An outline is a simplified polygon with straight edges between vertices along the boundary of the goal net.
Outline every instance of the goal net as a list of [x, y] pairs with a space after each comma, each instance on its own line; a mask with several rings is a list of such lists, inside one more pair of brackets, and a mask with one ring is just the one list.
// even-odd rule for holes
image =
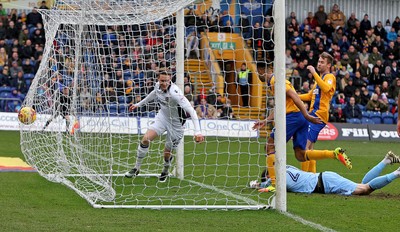
[[[32, 125], [21, 125], [21, 148], [28, 162], [46, 179], [66, 185], [95, 207], [158, 208], [187, 208], [256, 209], [268, 207], [271, 194], [259, 192], [248, 187], [248, 182], [259, 178], [265, 167], [265, 141], [268, 131], [253, 131], [252, 126], [256, 120], [265, 118], [267, 101], [264, 74], [274, 59], [272, 36], [264, 37], [273, 31], [272, 17], [265, 17], [271, 6], [259, 1], [238, 1], [234, 4], [224, 4], [219, 1], [160, 0], [74, 1], [58, 0], [51, 10], [38, 10], [43, 17], [46, 40], [40, 66], [33, 80], [23, 106], [33, 106], [39, 116]], [[149, 151], [143, 160], [139, 175], [133, 178], [126, 178], [124, 174], [135, 166], [137, 151], [141, 138], [155, 119], [159, 106], [157, 102], [151, 102], [131, 112], [128, 105], [141, 101], [153, 90], [159, 73], [164, 71], [172, 73], [172, 78], [197, 111], [202, 132], [206, 139], [204, 143], [196, 144], [193, 140], [194, 126], [190, 118], [185, 125], [185, 136], [177, 150], [173, 152], [174, 159], [166, 182], [160, 182], [158, 178], [164, 166], [163, 152], [166, 139], [165, 133], [150, 143]]]

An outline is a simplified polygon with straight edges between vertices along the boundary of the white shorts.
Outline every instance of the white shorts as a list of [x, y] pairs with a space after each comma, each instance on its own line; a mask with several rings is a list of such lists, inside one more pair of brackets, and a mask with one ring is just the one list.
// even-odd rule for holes
[[170, 118], [165, 116], [161, 113], [160, 113], [156, 115], [154, 123], [149, 126], [149, 129], [153, 130], [160, 136], [165, 132], [167, 132], [166, 139], [165, 147], [171, 150], [176, 148], [180, 142], [183, 137], [184, 133], [184, 128], [179, 118], [173, 119]]

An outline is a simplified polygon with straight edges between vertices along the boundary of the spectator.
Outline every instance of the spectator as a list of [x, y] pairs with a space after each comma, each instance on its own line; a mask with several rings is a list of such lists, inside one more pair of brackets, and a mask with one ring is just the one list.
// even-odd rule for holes
[[226, 99], [226, 103], [224, 105], [222, 109], [221, 118], [222, 119], [234, 119], [235, 117], [231, 104], [231, 100], [230, 99]]
[[196, 112], [200, 120], [201, 119], [216, 119], [217, 117], [217, 111], [214, 106], [211, 105], [207, 103], [206, 98], [201, 98], [200, 103], [200, 105], [196, 107]]
[[392, 27], [389, 19], [387, 19], [385, 23], [385, 26], [384, 27], [387, 33], [389, 33], [390, 32]]
[[6, 35], [6, 27], [4, 25], [3, 21], [0, 21], [0, 39], [5, 39]]
[[28, 28], [34, 27], [35, 26], [39, 23], [43, 25], [42, 17], [37, 11], [37, 7], [34, 7], [30, 13], [28, 13], [27, 18], [26, 25], [27, 23]]
[[356, 58], [354, 62], [351, 66], [354, 74], [361, 69], [362, 65], [359, 58]]
[[[294, 60], [291, 55], [291, 51], [290, 49], [286, 49], [285, 58], [285, 65], [286, 69], [293, 69], [297, 67], [297, 63]], [[1, 53], [1, 49], [0, 51]]]
[[368, 47], [363, 47], [362, 52], [363, 53], [359, 54], [360, 62], [363, 64], [365, 64], [365, 61], [367, 61], [369, 65], [369, 60], [368, 62], [369, 58]]
[[360, 33], [356, 27], [354, 27], [349, 29], [348, 38], [348, 40], [350, 44], [355, 46], [358, 50], [360, 50], [361, 42], [361, 38], [362, 38]]
[[351, 119], [355, 118], [360, 119], [362, 118], [362, 113], [360, 108], [355, 102], [355, 98], [350, 96], [349, 103], [344, 107], [343, 112], [345, 119]]
[[16, 79], [18, 72], [22, 72], [22, 67], [18, 65], [18, 62], [17, 61], [13, 61], [12, 64], [11, 68], [10, 69], [10, 75], [12, 79]]
[[391, 65], [391, 69], [392, 75], [393, 77], [398, 78], [400, 77], [400, 71], [397, 66], [397, 61], [393, 61]]
[[[234, 22], [233, 19], [229, 14], [227, 10], [223, 11], [220, 17], [221, 22], [221, 26], [225, 26], [223, 27], [230, 25], [230, 26], [234, 26]], [[229, 24], [228, 22], [229, 20]]]
[[16, 77], [12, 79], [11, 87], [12, 87], [16, 88], [19, 94], [26, 94], [27, 92], [27, 85], [25, 80], [23, 76], [24, 75], [23, 71], [19, 71]]
[[378, 101], [387, 106], [388, 106], [388, 102], [387, 95], [386, 93], [382, 92], [382, 87], [381, 89], [380, 85], [379, 85], [375, 86], [374, 94], [375, 93], [378, 97]]
[[298, 63], [297, 67], [294, 69], [297, 71], [298, 77], [299, 75], [302, 79], [302, 81], [305, 81], [309, 79], [308, 76], [309, 72], [306, 67], [308, 64], [308, 62], [305, 58], [304, 60], [300, 60]]
[[41, 33], [40, 29], [36, 29], [33, 35], [32, 36], [32, 41], [33, 45], [39, 44], [40, 45], [44, 45], [45, 43], [45, 36]]
[[308, 81], [304, 81], [302, 84], [302, 86], [300, 90], [301, 95], [302, 94], [305, 94], [309, 92], [311, 89], [310, 90], [310, 85]]
[[379, 112], [386, 112], [388, 107], [379, 101], [378, 100], [378, 95], [374, 93], [373, 93], [370, 100], [368, 102], [366, 106], [366, 109], [370, 111]]
[[335, 31], [332, 35], [332, 39], [333, 43], [337, 43], [336, 44], [340, 41], [338, 40], [341, 40], [343, 35], [344, 35], [343, 30], [343, 28], [339, 26], [338, 25], [335, 29]]
[[369, 19], [368, 14], [365, 14], [363, 19], [360, 23], [360, 28], [364, 33], [368, 33], [366, 32], [369, 31], [372, 29], [372, 25]]
[[368, 103], [371, 97], [371, 96], [367, 88], [366, 87], [362, 87], [361, 100], [361, 105], [366, 106]]
[[353, 96], [355, 100], [355, 104], [361, 104], [362, 102], [361, 92], [359, 88], [358, 87], [355, 91], [354, 95]]
[[362, 79], [360, 71], [356, 71], [354, 77], [353, 82], [354, 86], [361, 89], [362, 87], [366, 87], [366, 82]]
[[41, 9], [49, 10], [49, 8], [47, 6], [46, 1], [42, 1], [41, 4], [42, 5], [38, 8]]
[[8, 56], [5, 48], [3, 47], [1, 47], [0, 50], [0, 67], [4, 67], [8, 62]]
[[242, 106], [244, 107], [248, 107], [249, 105], [249, 99], [250, 97], [249, 92], [250, 87], [249, 83], [252, 77], [252, 73], [251, 72], [249, 68], [248, 70], [246, 63], [244, 63], [240, 66], [242, 67], [238, 70], [237, 71], [237, 82], [240, 88], [240, 93], [242, 100]]
[[[218, 117], [222, 117], [221, 116], [223, 112], [224, 105], [223, 100], [221, 94], [217, 93], [216, 94], [216, 98], [217, 96], [215, 103], [215, 109], [216, 107], [218, 114], [217, 112]], [[225, 101], [226, 103], [226, 100]]]
[[395, 29], [395, 31], [397, 34], [400, 28], [400, 20], [399, 16], [397, 16], [392, 24], [392, 27], [396, 28]]
[[346, 98], [347, 99], [348, 99], [354, 95], [356, 88], [357, 87], [353, 85], [353, 79], [351, 78], [349, 78], [347, 85], [345, 87], [343, 92]]
[[366, 40], [368, 46], [371, 47], [373, 42], [375, 41], [376, 37], [376, 35], [374, 34], [372, 29], [366, 31], [366, 35], [364, 39], [365, 40]]
[[0, 2], [0, 21], [2, 21], [2, 22], [6, 19], [7, 15], [7, 13], [5, 9], [4, 9], [2, 4]]
[[[287, 17], [285, 23], [286, 21], [286, 26], [293, 25], [291, 26], [295, 26], [293, 24], [293, 21], [297, 27], [298, 26], [297, 17], [296, 19], [296, 14], [295, 12], [291, 12], [289, 17]], [[298, 29], [299, 28], [295, 28], [296, 32]]]
[[26, 44], [25, 43], [29, 38], [29, 30], [25, 27], [19, 34], [18, 40], [20, 45]]
[[1, 74], [0, 75], [0, 86], [10, 86], [11, 82], [11, 78], [9, 74], [9, 68], [8, 66], [4, 66]]
[[381, 60], [383, 59], [381, 54], [380, 54], [378, 49], [377, 47], [373, 47], [372, 49], [372, 53], [370, 54], [368, 58], [369, 64], [376, 65], [377, 60]]
[[327, 39], [332, 39], [332, 35], [335, 30], [335, 29], [332, 24], [330, 19], [327, 19], [325, 22], [325, 24], [321, 26], [321, 31], [326, 35]]
[[272, 30], [272, 26], [269, 21], [265, 21], [263, 26], [262, 33], [263, 38], [262, 49], [262, 56], [264, 60], [265, 61], [269, 61], [269, 62], [274, 60], [274, 43]]
[[250, 22], [247, 15], [245, 15], [241, 14], [240, 17], [239, 21], [239, 25], [238, 25], [242, 34], [243, 38], [247, 40], [248, 39], [251, 37], [251, 27]]
[[19, 35], [19, 30], [15, 27], [15, 23], [12, 21], [10, 21], [9, 24], [8, 28], [7, 28], [5, 33], [5, 37], [8, 41], [8, 44], [11, 44], [13, 39], [18, 39]]
[[31, 40], [28, 39], [24, 44], [21, 50], [21, 58], [24, 59], [33, 59], [34, 53]]
[[368, 84], [371, 85], [378, 85], [382, 84], [383, 80], [382, 73], [381, 75], [380, 70], [378, 66], [374, 66], [371, 74], [368, 79]]
[[372, 42], [371, 46], [373, 47], [377, 47], [379, 53], [382, 54], [385, 52], [385, 45], [383, 39], [381, 39], [381, 36], [377, 35], [375, 38], [374, 42]]
[[339, 47], [341, 52], [345, 52], [349, 50], [350, 44], [348, 40], [346, 35], [343, 35], [341, 39], [339, 39], [338, 44]]
[[399, 95], [400, 91], [400, 78], [398, 78], [394, 81], [395, 83], [394, 85], [390, 87], [389, 92], [389, 98], [395, 99]]
[[357, 22], [358, 20], [356, 17], [354, 12], [352, 12], [351, 15], [347, 21], [347, 29], [348, 29], [352, 30], [350, 29], [355, 28], [356, 24], [356, 20]]
[[187, 36], [186, 41], [186, 59], [188, 59], [190, 55], [191, 51], [195, 51], [196, 55], [197, 60], [198, 59], [200, 58], [199, 47], [199, 40], [197, 36], [197, 32], [194, 30]]
[[18, 16], [17, 9], [13, 8], [13, 10], [12, 8], [8, 16], [8, 21], [11, 22], [11, 21], [16, 24], [17, 22]]
[[392, 81], [395, 80], [396, 76], [395, 77], [392, 73], [391, 67], [390, 66], [386, 66], [385, 69], [385, 71], [382, 76], [383, 76], [384, 83], [386, 80], [386, 82], [390, 83], [394, 82]]
[[[383, 54], [383, 58], [385, 59], [385, 66], [390, 66], [392, 62], [393, 61], [397, 59], [395, 55], [396, 51], [395, 45], [393, 41], [390, 41], [388, 44], [388, 46]], [[393, 55], [391, 58], [390, 55]]]
[[334, 4], [331, 11], [328, 16], [328, 18], [332, 23], [333, 28], [335, 28], [338, 26], [342, 27], [343, 28], [345, 27], [346, 17], [342, 11], [340, 11], [338, 4]]
[[314, 16], [317, 21], [318, 26], [322, 26], [325, 22], [328, 17], [328, 16], [325, 11], [324, 6], [325, 5], [321, 5], [318, 7], [318, 11], [314, 13], [316, 14]]
[[376, 25], [374, 27], [374, 33], [376, 36], [380, 36], [383, 40], [386, 38], [387, 33], [384, 27], [383, 26], [381, 21], [378, 21]]

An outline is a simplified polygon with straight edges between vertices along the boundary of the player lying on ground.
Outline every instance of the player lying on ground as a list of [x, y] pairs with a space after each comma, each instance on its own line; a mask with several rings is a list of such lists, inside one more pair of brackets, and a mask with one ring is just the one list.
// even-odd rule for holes
[[[303, 103], [300, 99], [291, 83], [287, 80], [285, 80], [286, 101], [286, 143], [293, 137], [293, 147], [296, 159], [301, 162], [312, 160], [329, 159], [336, 159], [343, 163], [347, 168], [351, 169], [352, 165], [351, 161], [344, 152], [344, 149], [339, 147], [334, 150], [306, 150], [308, 129], [309, 125], [308, 121], [317, 124], [322, 122], [318, 117], [311, 116], [307, 111]], [[274, 168], [275, 156], [275, 147], [274, 143], [275, 127], [267, 141], [266, 147], [267, 167], [272, 181], [272, 185], [275, 185], [275, 172]], [[274, 118], [274, 114], [271, 114], [264, 120], [257, 121], [254, 125], [252, 129], [257, 130], [263, 127]], [[274, 94], [274, 88], [275, 78], [273, 74], [267, 75], [267, 83], [272, 95]]]
[[184, 132], [184, 128], [183, 126], [186, 121], [186, 115], [189, 114], [195, 127], [195, 134], [194, 138], [197, 143], [200, 143], [204, 141], [203, 135], [201, 134], [199, 122], [196, 112], [182, 92], [174, 83], [171, 83], [171, 75], [165, 72], [159, 74], [158, 80], [153, 91], [144, 99], [138, 103], [130, 106], [129, 110], [132, 111], [138, 107], [142, 106], [155, 99], [160, 105], [160, 109], [155, 118], [155, 122], [151, 125], [143, 137], [137, 150], [137, 157], [135, 167], [129, 171], [125, 173], [125, 177], [131, 178], [138, 175], [140, 170], [143, 158], [145, 157], [149, 149], [150, 142], [154, 140], [157, 136], [161, 136], [165, 131], [167, 133], [164, 151], [164, 167], [159, 178], [159, 182], [165, 182], [168, 176], [168, 170], [171, 165], [172, 158], [171, 153], [177, 146], [183, 138]]
[[[400, 177], [400, 168], [399, 168], [391, 173], [381, 176], [379, 176], [383, 169], [389, 164], [400, 163], [400, 157], [389, 151], [385, 156], [383, 160], [370, 170], [364, 177], [361, 183], [356, 183], [341, 176], [334, 172], [327, 171], [319, 173], [312, 173], [303, 171], [295, 167], [288, 165], [286, 169], [286, 183], [287, 191], [298, 193], [309, 193], [307, 194], [316, 193], [329, 194], [352, 195], [367, 195], [371, 193], [375, 190], [383, 188], [395, 179]], [[250, 182], [250, 188], [258, 188], [260, 192], [272, 192], [276, 190], [271, 185], [271, 181], [266, 170], [262, 175], [263, 177], [260, 184], [257, 180]]]

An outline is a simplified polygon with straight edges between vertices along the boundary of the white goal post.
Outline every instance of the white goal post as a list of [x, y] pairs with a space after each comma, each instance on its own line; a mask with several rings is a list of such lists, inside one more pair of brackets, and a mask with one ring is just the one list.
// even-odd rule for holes
[[[252, 1], [235, 1], [229, 4], [216, 0], [62, 0], [56, 2], [51, 10], [38, 10], [43, 18], [46, 40], [40, 65], [23, 104], [35, 108], [38, 119], [31, 125], [20, 124], [21, 138], [21, 149], [27, 161], [46, 179], [66, 185], [97, 208], [261, 209], [274, 207], [286, 212], [285, 168], [286, 164], [284, 72], [285, 20], [285, 1], [275, 1], [274, 27], [259, 29], [272, 35], [268, 39], [261, 37], [256, 41], [253, 37], [254, 23], [264, 24], [266, 13], [273, 6], [260, 0]], [[158, 178], [165, 165], [163, 155], [164, 146], [168, 137], [164, 134], [150, 143], [149, 150], [143, 160], [139, 175], [133, 178], [125, 178], [124, 174], [135, 166], [137, 151], [142, 136], [154, 122], [159, 108], [157, 102], [150, 102], [130, 113], [129, 106], [142, 100], [153, 90], [159, 74], [165, 71], [172, 74], [173, 81], [193, 105], [200, 119], [201, 130], [206, 139], [205, 143], [197, 144], [193, 141], [194, 127], [191, 119], [186, 119], [184, 137], [173, 154], [174, 158], [167, 182], [159, 182]], [[266, 114], [266, 84], [262, 77], [273, 65], [277, 79], [275, 102], [280, 106], [275, 109], [276, 120], [277, 180], [277, 199], [272, 193], [260, 193], [248, 186], [250, 181], [258, 179], [265, 168], [265, 138], [270, 131], [253, 131], [252, 127], [255, 121], [264, 118]]]

